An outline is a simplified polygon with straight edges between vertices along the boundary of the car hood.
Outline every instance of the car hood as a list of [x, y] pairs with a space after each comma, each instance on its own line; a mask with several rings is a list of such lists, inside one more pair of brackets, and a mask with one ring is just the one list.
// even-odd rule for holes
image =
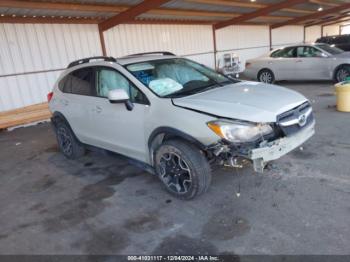
[[253, 82], [244, 81], [239, 83], [229, 85], [193, 95], [185, 97], [173, 99], [173, 103], [178, 106], [225, 118], [228, 118], [260, 123], [267, 122], [276, 122], [277, 116], [282, 113], [294, 108], [308, 100], [302, 95], [296, 92], [279, 86]]

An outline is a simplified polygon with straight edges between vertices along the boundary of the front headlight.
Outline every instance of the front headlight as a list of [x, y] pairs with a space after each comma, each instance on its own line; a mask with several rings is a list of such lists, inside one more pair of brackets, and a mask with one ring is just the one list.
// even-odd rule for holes
[[267, 135], [273, 132], [273, 130], [271, 126], [267, 124], [254, 124], [239, 122], [219, 120], [217, 121], [207, 122], [208, 127], [213, 131], [219, 136], [231, 142], [237, 143], [252, 142], [263, 136]]

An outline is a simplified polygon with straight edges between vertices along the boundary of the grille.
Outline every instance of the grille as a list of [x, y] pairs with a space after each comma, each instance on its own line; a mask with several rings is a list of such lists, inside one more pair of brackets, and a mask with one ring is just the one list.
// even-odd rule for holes
[[283, 113], [277, 117], [277, 123], [280, 129], [281, 129], [285, 136], [288, 136], [298, 132], [303, 129], [310, 125], [314, 120], [314, 117], [312, 112], [312, 108], [309, 102], [306, 102], [300, 106], [284, 113]]

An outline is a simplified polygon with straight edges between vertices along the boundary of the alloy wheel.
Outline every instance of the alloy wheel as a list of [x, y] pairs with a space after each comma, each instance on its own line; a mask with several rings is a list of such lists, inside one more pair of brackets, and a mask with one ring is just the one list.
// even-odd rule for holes
[[183, 194], [188, 193], [192, 185], [192, 178], [190, 169], [184, 159], [181, 158], [178, 154], [174, 153], [166, 153], [161, 156], [160, 162], [160, 177], [163, 182], [169, 189], [175, 193], [179, 194]]
[[337, 80], [338, 82], [342, 82], [346, 80], [346, 78], [350, 76], [350, 75], [349, 71], [343, 68], [341, 69], [339, 69], [337, 73]]
[[57, 131], [57, 135], [59, 144], [62, 151], [65, 155], [71, 155], [72, 153], [72, 139], [66, 128], [62, 127], [59, 127]]
[[270, 72], [266, 71], [265, 71], [261, 73], [260, 77], [260, 81], [264, 83], [272, 83], [273, 78]]

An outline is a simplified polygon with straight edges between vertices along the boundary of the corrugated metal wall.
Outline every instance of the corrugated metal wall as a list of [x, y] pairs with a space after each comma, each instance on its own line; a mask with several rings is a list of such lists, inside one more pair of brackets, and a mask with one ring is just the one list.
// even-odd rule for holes
[[339, 27], [340, 25], [338, 24], [334, 24], [336, 25], [325, 26], [323, 30], [323, 36], [328, 36], [339, 35], [340, 31]]
[[134, 53], [157, 51], [169, 51], [179, 55], [187, 57], [209, 66], [214, 67], [213, 40], [212, 26], [202, 25], [119, 25], [105, 32], [104, 34], [106, 42], [106, 46], [107, 54], [112, 56], [119, 57]]
[[[84, 25], [0, 24], [0, 112], [46, 101], [46, 95], [51, 89], [61, 70], [66, 67], [69, 62], [84, 57], [102, 54], [97, 25]], [[133, 53], [155, 51], [170, 51], [176, 54], [187, 57], [214, 68], [214, 48], [212, 27], [208, 25], [120, 25], [104, 32], [107, 54], [118, 57]], [[230, 26], [216, 32], [217, 40], [217, 58], [225, 52], [237, 52], [244, 66], [246, 59], [257, 57], [269, 51], [269, 26]], [[274, 30], [272, 35], [273, 45], [277, 46], [303, 42], [303, 26], [289, 26]]]
[[[69, 62], [82, 57], [97, 55], [101, 55], [101, 48], [99, 40], [98, 30], [96, 25], [61, 25], [23, 24], [0, 24], [0, 111], [4, 111], [22, 107], [46, 101], [46, 95], [52, 88], [55, 81], [60, 73], [60, 69], [65, 68]], [[41, 71], [50, 71], [48, 72], [37, 73]]]
[[304, 27], [302, 26], [285, 26], [283, 27], [277, 28], [272, 30], [272, 44], [273, 48], [277, 48], [283, 46], [302, 43], [304, 40]]
[[235, 53], [239, 56], [241, 61], [242, 67], [244, 67], [246, 60], [257, 57], [269, 51], [269, 26], [242, 26], [230, 26], [216, 31], [217, 55], [217, 59], [225, 53]]
[[313, 43], [314, 42], [320, 37], [321, 37], [321, 26], [317, 25], [315, 26], [307, 27], [305, 31], [305, 42], [309, 43]]

